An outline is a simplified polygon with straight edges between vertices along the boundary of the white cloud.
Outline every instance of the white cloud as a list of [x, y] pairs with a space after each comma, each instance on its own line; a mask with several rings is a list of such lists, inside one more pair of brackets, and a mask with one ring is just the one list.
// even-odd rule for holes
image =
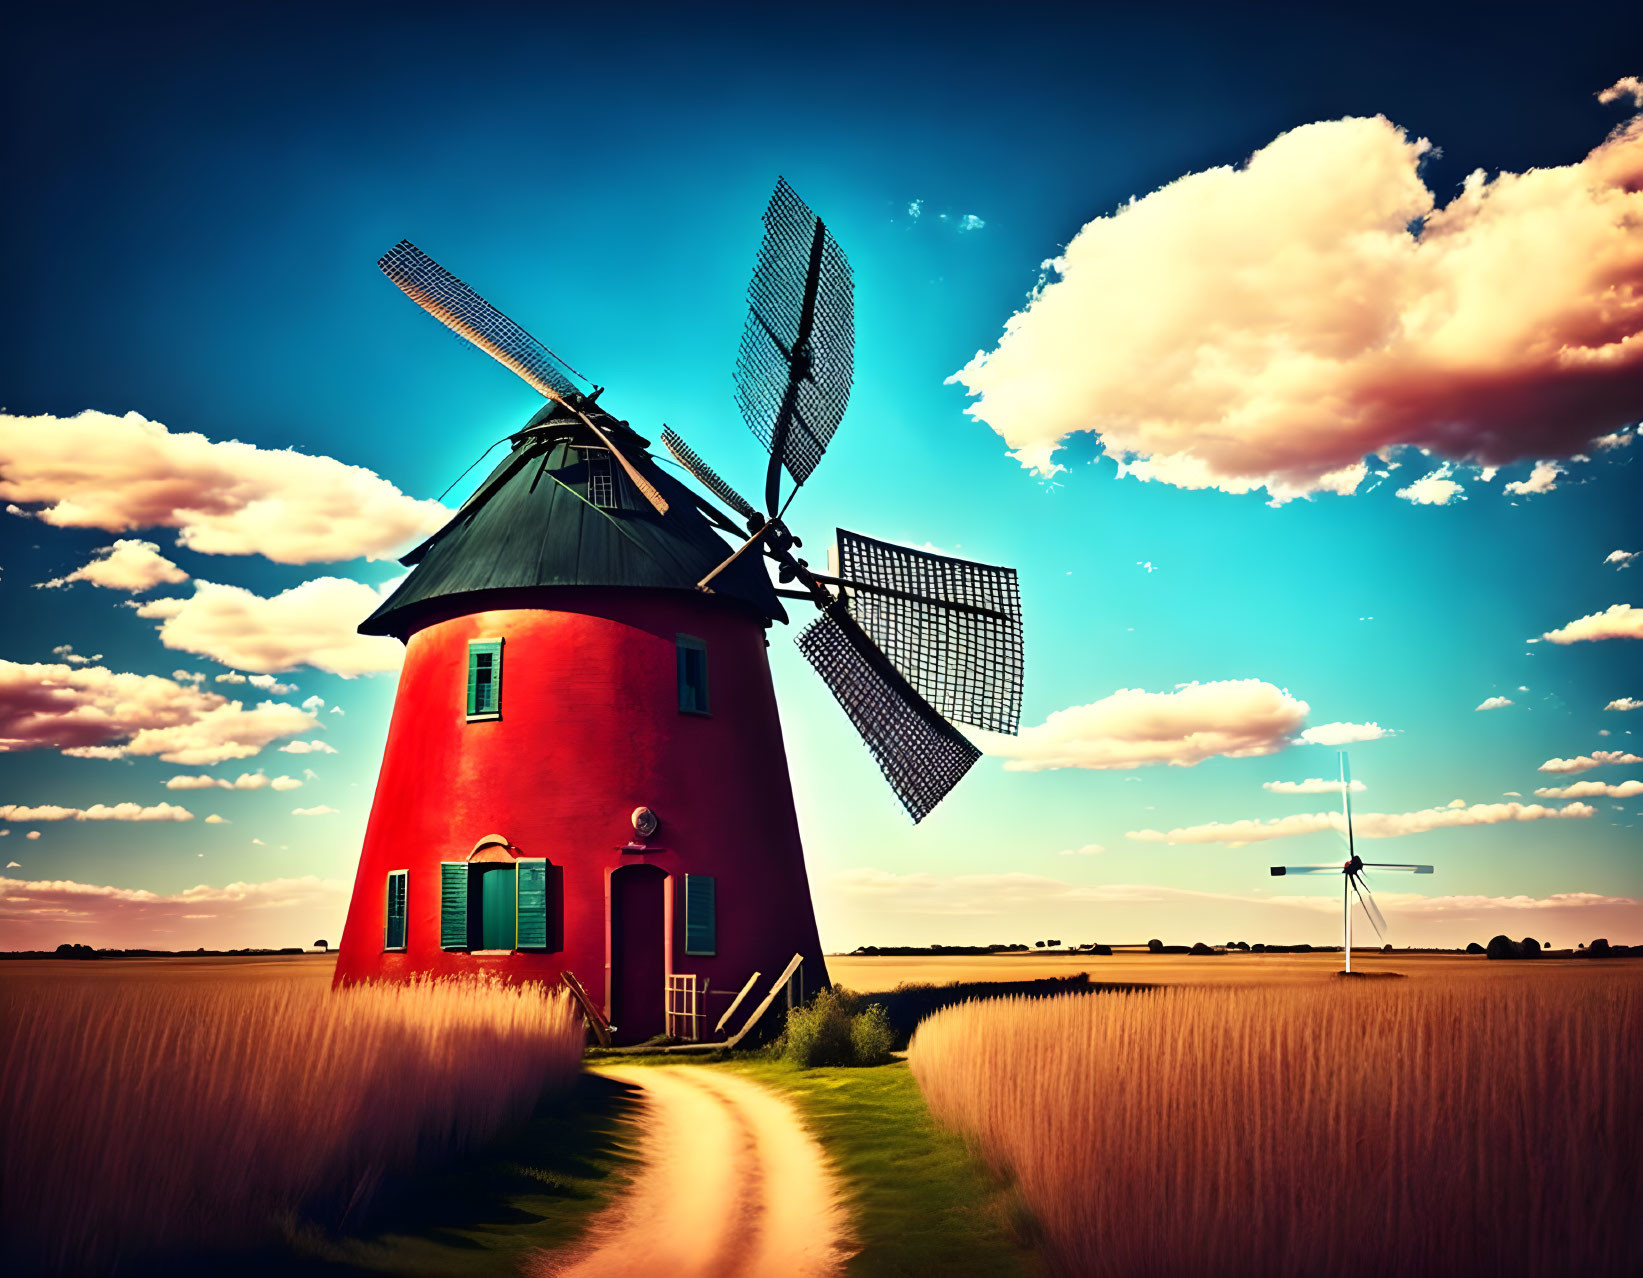
[[345, 716], [345, 711], [341, 706], [334, 705], [329, 708], [329, 713], [334, 715]]
[[53, 654], [61, 657], [71, 665], [85, 665], [93, 663], [102, 659], [102, 654], [96, 654], [89, 657], [75, 653], [71, 645], [63, 644], [52, 649]]
[[916, 222], [921, 216], [923, 211], [923, 199], [915, 199], [910, 201], [907, 207], [907, 216]]
[[27, 832], [25, 836], [26, 839], [31, 840], [38, 840], [41, 836], [41, 832], [37, 830]]
[[1369, 473], [1364, 458], [1413, 444], [1445, 460], [1485, 465], [1568, 456], [1636, 418], [1636, 379], [1643, 360], [1643, 306], [1617, 299], [1615, 282], [1643, 271], [1643, 241], [1631, 230], [1643, 209], [1636, 178], [1643, 149], [1643, 122], [1631, 121], [1576, 164], [1471, 176], [1441, 209], [1419, 173], [1430, 147], [1379, 116], [1314, 123], [1290, 130], [1256, 152], [1245, 165], [1190, 174], [1085, 225], [1052, 266], [1058, 275], [1009, 320], [995, 350], [980, 353], [953, 377], [977, 399], [969, 411], [996, 431], [1021, 463], [1047, 473], [1059, 444], [1075, 432], [1092, 432], [1127, 474], [1189, 488], [1264, 489], [1277, 501], [1319, 492], [1353, 493]]
[[1616, 549], [1606, 556], [1603, 563], [1613, 565], [1618, 569], [1623, 569], [1638, 557], [1639, 552], [1626, 551], [1621, 549]]
[[233, 781], [204, 775], [179, 775], [169, 778], [164, 784], [168, 790], [192, 790], [216, 788], [239, 791], [254, 791], [269, 787], [277, 791], [299, 788], [303, 782], [287, 776], [272, 778], [260, 773], [243, 773]]
[[957, 229], [960, 233], [977, 231], [985, 228], [986, 224], [985, 220], [976, 215], [967, 213], [957, 220]]
[[1375, 722], [1362, 723], [1334, 722], [1306, 729], [1299, 734], [1298, 741], [1307, 744], [1334, 746], [1377, 740], [1392, 734], [1392, 730], [1386, 729]]
[[[286, 695], [299, 690], [297, 685], [278, 682], [272, 675], [262, 674], [256, 674], [248, 677], [246, 681], [252, 687], [269, 692], [273, 695]], [[312, 708], [304, 704], [304, 708], [313, 713]]]
[[1529, 477], [1520, 481], [1512, 481], [1504, 484], [1504, 492], [1515, 495], [1529, 495], [1552, 491], [1556, 486], [1556, 479], [1564, 473], [1563, 469], [1554, 463], [1545, 460], [1536, 462]]
[[316, 694], [309, 697], [300, 703], [305, 710], [317, 715], [320, 709], [325, 706], [325, 700], [320, 696]]
[[1596, 94], [1600, 103], [1609, 104], [1616, 102], [1627, 96], [1631, 97], [1636, 108], [1643, 110], [1643, 83], [1636, 76], [1626, 76], [1618, 80], [1612, 85]]
[[123, 802], [113, 805], [95, 804], [88, 808], [75, 808], [52, 805], [31, 807], [19, 805], [0, 805], [0, 819], [23, 823], [69, 820], [79, 821], [182, 822], [193, 820], [193, 814], [184, 808], [168, 803], [146, 806], [131, 802]]
[[235, 671], [228, 671], [215, 676], [214, 682], [220, 683], [243, 684], [247, 682], [247, 677]]
[[39, 519], [54, 526], [99, 528], [112, 532], [151, 527], [176, 527], [179, 545], [207, 554], [260, 554], [283, 564], [391, 557], [411, 539], [435, 531], [450, 515], [438, 502], [413, 500], [370, 470], [288, 450], [269, 450], [234, 441], [214, 442], [197, 433], [175, 433], [132, 412], [120, 417], [88, 410], [70, 418], [0, 414], [0, 498], [35, 507]]
[[113, 759], [131, 755], [157, 755], [166, 762], [200, 767], [253, 755], [275, 740], [316, 727], [315, 717], [287, 703], [266, 702], [249, 709], [216, 693], [159, 676], [118, 673], [104, 667], [22, 663], [0, 660], [0, 753], [51, 747], [75, 757]]
[[1511, 699], [1503, 696], [1496, 695], [1488, 698], [1475, 707], [1475, 711], [1483, 711], [1504, 708], [1515, 704]]
[[346, 884], [310, 877], [255, 883], [236, 882], [221, 886], [200, 885], [168, 896], [141, 889], [119, 888], [66, 881], [30, 881], [0, 878], [0, 932], [14, 948], [50, 949], [66, 939], [103, 947], [144, 947], [158, 944], [181, 949], [288, 945], [292, 938], [333, 935], [342, 922], [348, 899]]
[[1058, 854], [1064, 856], [1080, 856], [1097, 855], [1106, 851], [1104, 846], [1097, 844], [1087, 844], [1076, 848], [1061, 849]]
[[171, 677], [178, 682], [197, 685], [203, 683], [206, 677], [203, 672], [193, 672], [183, 669], [177, 669], [172, 672]]
[[1603, 611], [1582, 617], [1558, 629], [1544, 633], [1540, 638], [1562, 645], [1585, 641], [1597, 641], [1620, 638], [1625, 639], [1643, 639], [1643, 610], [1628, 604], [1616, 604]]
[[[1299, 782], [1287, 781], [1271, 781], [1262, 783], [1262, 788], [1272, 793], [1283, 795], [1299, 795], [1340, 794], [1341, 784], [1338, 779], [1324, 778], [1311, 778]], [[1352, 793], [1364, 792], [1367, 787], [1360, 780], [1352, 779], [1347, 786]]]
[[1623, 697], [1611, 701], [1603, 708], [1607, 711], [1630, 711], [1643, 709], [1643, 701], [1628, 697]]
[[339, 753], [336, 749], [325, 742], [316, 738], [308, 741], [296, 740], [278, 748], [280, 752], [295, 754], [321, 753], [330, 754]]
[[1615, 784], [1592, 781], [1579, 781], [1566, 786], [1540, 788], [1535, 791], [1536, 796], [1544, 798], [1567, 799], [1596, 797], [1629, 798], [1643, 795], [1643, 781], [1631, 780]]
[[1557, 774], [1566, 774], [1588, 771], [1601, 766], [1638, 764], [1643, 762], [1643, 758], [1627, 752], [1598, 750], [1589, 755], [1583, 755], [1568, 759], [1560, 758], [1549, 759], [1538, 767], [1538, 771]]
[[1189, 767], [1214, 756], [1246, 757], [1270, 754], [1282, 748], [1307, 715], [1309, 705], [1265, 681], [1248, 679], [1182, 684], [1167, 694], [1126, 688], [1093, 703], [1052, 712], [1042, 725], [1024, 727], [1016, 738], [994, 733], [971, 733], [986, 753], [1006, 758], [1007, 770], [1030, 771], [1065, 768], [1125, 769], [1158, 764]]
[[1414, 504], [1425, 505], [1447, 505], [1451, 500], [1465, 500], [1462, 484], [1451, 478], [1453, 471], [1452, 465], [1446, 464], [1395, 492], [1396, 496]]
[[204, 819], [204, 824], [224, 824], [229, 823], [226, 819], [217, 814], [213, 813]]
[[165, 600], [138, 607], [139, 616], [161, 619], [159, 634], [166, 647], [201, 654], [227, 665], [268, 674], [306, 665], [346, 677], [397, 670], [403, 660], [404, 646], [392, 637], [358, 635], [356, 626], [381, 603], [385, 593], [358, 581], [320, 576], [267, 599], [240, 587], [196, 580], [194, 596], [186, 600]]
[[1636, 435], [1622, 432], [1615, 432], [1600, 437], [1591, 442], [1598, 451], [1610, 451], [1630, 446]]
[[320, 805], [311, 807], [292, 809], [292, 816], [319, 816], [337, 814], [339, 810], [328, 805]]
[[39, 588], [59, 588], [80, 580], [99, 587], [139, 593], [160, 584], [175, 584], [188, 580], [188, 574], [160, 553], [156, 543], [133, 539], [118, 539], [112, 545], [97, 551], [89, 563], [64, 577], [39, 583]]
[[[1461, 800], [1455, 804], [1403, 813], [1355, 813], [1352, 830], [1357, 838], [1388, 838], [1440, 829], [1546, 819], [1580, 819], [1595, 816], [1595, 808], [1576, 802], [1556, 810], [1539, 804], [1505, 803], [1466, 805]], [[1126, 837], [1143, 842], [1168, 844], [1223, 843], [1234, 846], [1331, 830], [1345, 831], [1345, 818], [1339, 811], [1299, 814], [1276, 819], [1212, 822], [1163, 832], [1149, 829], [1128, 832]]]

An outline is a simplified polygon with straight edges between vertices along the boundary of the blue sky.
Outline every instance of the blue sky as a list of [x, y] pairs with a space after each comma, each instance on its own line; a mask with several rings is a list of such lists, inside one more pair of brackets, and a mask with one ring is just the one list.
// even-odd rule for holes
[[[855, 395], [828, 459], [792, 508], [794, 528], [818, 546], [835, 525], [1019, 567], [1027, 625], [1026, 726], [1130, 688], [1168, 695], [1181, 684], [1258, 679], [1308, 705], [1303, 724], [1378, 724], [1386, 735], [1351, 747], [1361, 811], [1393, 814], [1506, 801], [1549, 785], [1643, 777], [1635, 764], [1548, 775], [1542, 762], [1637, 748], [1636, 715], [1603, 707], [1643, 693], [1634, 640], [1525, 642], [1637, 597], [1642, 567], [1604, 563], [1612, 551], [1643, 551], [1634, 495], [1640, 444], [1570, 462], [1549, 492], [1507, 494], [1532, 473], [1528, 456], [1444, 505], [1416, 505], [1396, 489], [1439, 465], [1405, 449], [1387, 482], [1289, 500], [1124, 477], [1090, 432], [1069, 436], [1052, 477], [1022, 467], [949, 377], [999, 338], [1080, 227], [1191, 173], [1238, 164], [1299, 125], [1378, 115], [1437, 146], [1419, 173], [1441, 207], [1474, 169], [1505, 175], [1577, 164], [1630, 114], [1595, 94], [1631, 74], [1643, 20], [1630, 7], [1570, 4], [1525, 23], [1453, 13], [1182, 10], [1069, 18], [1058, 8], [829, 9], [818, 32], [779, 13], [632, 8], [608, 19], [542, 6], [300, 6], [274, 14], [160, 6], [142, 19], [80, 8], [28, 15], [4, 56], [12, 330], [1, 357], [0, 404], [17, 419], [135, 412], [174, 431], [335, 458], [427, 499], [539, 406], [529, 387], [437, 329], [378, 275], [374, 259], [407, 235], [606, 387], [607, 402], [652, 437], [668, 422], [744, 490], [756, 488], [761, 452], [735, 412], [730, 378], [763, 204], [779, 172], [826, 218], [856, 269]], [[1137, 841], [1128, 834], [1325, 811], [1331, 797], [1270, 794], [1262, 782], [1331, 776], [1336, 751], [1268, 730], [1269, 754], [1174, 765], [1012, 771], [988, 757], [927, 822], [910, 826], [827, 693], [780, 635], [771, 649], [825, 944], [881, 942], [1332, 936], [1334, 914], [1271, 900], [1266, 866], [1334, 857], [1331, 831], [1238, 846]], [[202, 767], [15, 748], [0, 761], [0, 806], [183, 803], [193, 822], [12, 821], [0, 845], [9, 878], [149, 892], [169, 900], [205, 884], [207, 905], [144, 916], [162, 943], [338, 930], [393, 696], [391, 673], [348, 678], [300, 664], [278, 674], [287, 704], [320, 695], [326, 754], [262, 753]], [[1638, 799], [1601, 796], [1583, 819], [1511, 821], [1407, 834], [1371, 848], [1440, 866], [1420, 887], [1442, 905], [1387, 910], [1400, 941], [1639, 929]], [[113, 672], [218, 676], [235, 666], [163, 645], [123, 592], [82, 582], [44, 590], [119, 537], [146, 538], [190, 577], [272, 596], [323, 575], [381, 584], [399, 571], [391, 560], [291, 563], [177, 547], [175, 528], [55, 527], [27, 503], [0, 519], [0, 659], [49, 664], [62, 644]], [[261, 772], [304, 780], [300, 789], [166, 791], [167, 777]], [[1620, 378], [1622, 434], [1643, 415], [1643, 376]], [[0, 924], [32, 939], [40, 921], [13, 910]], [[163, 584], [135, 599], [189, 595], [188, 584]], [[225, 895], [227, 883], [294, 885]]]

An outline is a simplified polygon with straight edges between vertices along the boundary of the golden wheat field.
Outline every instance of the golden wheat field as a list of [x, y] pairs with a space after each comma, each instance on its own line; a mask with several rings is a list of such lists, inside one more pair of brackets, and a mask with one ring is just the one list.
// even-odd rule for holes
[[543, 1092], [568, 1083], [579, 1068], [582, 1026], [565, 1000], [540, 989], [476, 982], [364, 987], [332, 994], [328, 964], [91, 964], [54, 964], [48, 979], [7, 974], [0, 984], [0, 1226], [11, 1259], [52, 1271], [108, 1270], [143, 1252], [237, 1246], [267, 1242], [305, 1218], [334, 1225], [362, 1207], [384, 1175], [423, 1170], [494, 1137], [504, 1124], [528, 1112]]
[[1168, 988], [1128, 994], [975, 1002], [940, 1012], [919, 1026], [909, 1060], [933, 1114], [1014, 1179], [1035, 1221], [1052, 1274], [1138, 1277], [1195, 1275], [1635, 1275], [1643, 1270], [1643, 1182], [1635, 1162], [1643, 1141], [1643, 1097], [1635, 1083], [1636, 1048], [1643, 1039], [1643, 964], [1566, 965], [1487, 976], [1243, 988]]

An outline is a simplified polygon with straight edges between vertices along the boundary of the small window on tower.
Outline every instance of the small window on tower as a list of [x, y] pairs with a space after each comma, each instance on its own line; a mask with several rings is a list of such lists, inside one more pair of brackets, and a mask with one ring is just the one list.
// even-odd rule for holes
[[396, 951], [406, 949], [406, 915], [408, 870], [399, 870], [388, 873], [386, 887], [386, 903], [385, 950]]
[[468, 649], [466, 716], [470, 720], [500, 719], [500, 694], [502, 667], [502, 639], [470, 641]]
[[679, 633], [676, 646], [677, 658], [678, 703], [680, 712], [701, 715], [709, 714], [707, 651], [705, 642], [695, 637]]
[[590, 503], [601, 508], [612, 509], [616, 507], [611, 454], [603, 449], [581, 449], [582, 459], [587, 468], [587, 493]]

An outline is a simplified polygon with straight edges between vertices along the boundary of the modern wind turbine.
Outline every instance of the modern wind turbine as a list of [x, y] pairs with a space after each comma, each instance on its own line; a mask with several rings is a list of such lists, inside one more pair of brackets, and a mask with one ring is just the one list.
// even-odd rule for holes
[[1378, 936], [1385, 940], [1386, 922], [1374, 900], [1363, 871], [1368, 868], [1384, 871], [1430, 874], [1435, 871], [1432, 865], [1364, 862], [1355, 852], [1350, 801], [1350, 779], [1347, 757], [1344, 751], [1339, 754], [1341, 788], [1348, 858], [1342, 865], [1274, 866], [1270, 871], [1273, 876], [1339, 874], [1343, 876], [1343, 950], [1346, 974], [1351, 974], [1352, 919], [1351, 900], [1356, 895]]

